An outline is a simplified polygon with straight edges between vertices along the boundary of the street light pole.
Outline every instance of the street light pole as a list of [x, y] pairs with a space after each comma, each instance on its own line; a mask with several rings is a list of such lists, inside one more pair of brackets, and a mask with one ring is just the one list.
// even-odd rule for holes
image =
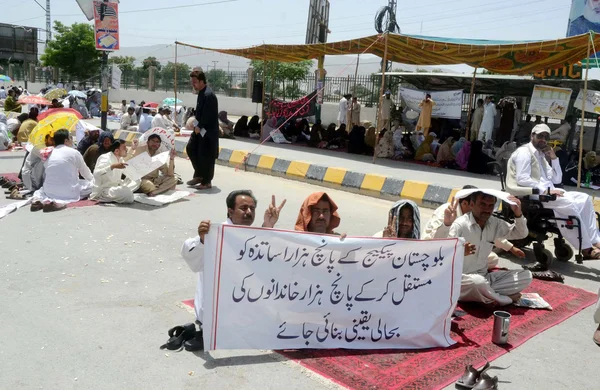
[[107, 131], [107, 123], [108, 101], [108, 82], [109, 78], [108, 59], [108, 52], [104, 50], [102, 54], [101, 71], [101, 84], [102, 89], [101, 104], [101, 127], [103, 131]]

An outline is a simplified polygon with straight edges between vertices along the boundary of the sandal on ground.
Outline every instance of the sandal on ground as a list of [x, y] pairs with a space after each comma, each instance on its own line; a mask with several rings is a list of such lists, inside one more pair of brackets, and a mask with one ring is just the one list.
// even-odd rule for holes
[[498, 378], [496, 377], [491, 377], [487, 374], [486, 373], [482, 373], [480, 378], [477, 383], [472, 389], [473, 390], [497, 390], [498, 388]]
[[584, 253], [583, 259], [586, 260], [600, 260], [600, 249], [593, 247], [594, 248], [590, 248], [587, 252]]
[[11, 192], [11, 194], [6, 198], [16, 200], [20, 200], [24, 199], [23, 195], [20, 194], [18, 189], [16, 189]]
[[490, 367], [490, 363], [488, 362], [479, 370], [475, 369], [472, 365], [467, 365], [463, 374], [455, 383], [457, 385], [464, 388], [473, 389], [476, 384], [483, 373]]
[[196, 187], [195, 188], [199, 190], [204, 190], [213, 188], [211, 184], [202, 184]]
[[548, 271], [548, 264], [539, 262], [536, 262], [532, 265], [523, 265], [522, 268], [526, 270], [528, 270], [532, 272], [541, 272]]
[[184, 349], [187, 351], [193, 352], [197, 351], [201, 351], [204, 349], [203, 338], [203, 332], [204, 331], [200, 330], [195, 333], [195, 337], [192, 339], [184, 342]]
[[31, 205], [30, 207], [30, 211], [33, 212], [39, 211], [43, 209], [44, 206], [42, 202], [38, 201], [34, 201]]
[[9, 188], [17, 184], [16, 183], [16, 182], [10, 180], [6, 180], [2, 185], [1, 183], [2, 188]]
[[545, 271], [533, 272], [532, 273], [533, 278], [541, 280], [552, 281], [561, 282], [559, 283], [564, 283], [564, 278], [562, 274], [556, 272], [551, 270], [550, 270]]
[[596, 345], [600, 346], [600, 324], [594, 333], [593, 337], [593, 341], [594, 341]]
[[170, 337], [166, 343], [160, 347], [161, 349], [165, 348], [169, 350], [180, 350], [184, 342], [190, 340], [194, 338], [196, 333], [195, 324], [189, 323], [182, 326], [178, 326], [171, 328], [168, 332], [169, 337]]

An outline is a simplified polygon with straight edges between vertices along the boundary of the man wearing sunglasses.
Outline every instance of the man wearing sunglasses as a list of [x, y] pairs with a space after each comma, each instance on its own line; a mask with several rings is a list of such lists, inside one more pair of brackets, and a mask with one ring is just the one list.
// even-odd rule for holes
[[[551, 133], [549, 127], [543, 123], [535, 126], [531, 133], [531, 142], [518, 148], [509, 159], [506, 179], [508, 191], [513, 195], [517, 196], [534, 195], [548, 193], [558, 196], [556, 200], [544, 204], [544, 206], [553, 210], [556, 217], [563, 218], [575, 216], [580, 219], [582, 226], [582, 252], [585, 259], [600, 259], [600, 235], [596, 223], [595, 214], [592, 201], [587, 194], [578, 192], [567, 192], [554, 186], [562, 181], [562, 171], [554, 150], [547, 145]], [[567, 241], [574, 247], [578, 247], [577, 229], [567, 229], [559, 224], [561, 232]]]

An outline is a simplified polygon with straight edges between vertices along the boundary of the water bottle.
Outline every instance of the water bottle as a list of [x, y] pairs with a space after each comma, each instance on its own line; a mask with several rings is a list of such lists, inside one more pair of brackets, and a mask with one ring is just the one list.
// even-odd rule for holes
[[589, 171], [586, 173], [586, 177], [585, 182], [586, 187], [590, 187], [591, 185], [592, 178], [592, 174], [591, 171]]

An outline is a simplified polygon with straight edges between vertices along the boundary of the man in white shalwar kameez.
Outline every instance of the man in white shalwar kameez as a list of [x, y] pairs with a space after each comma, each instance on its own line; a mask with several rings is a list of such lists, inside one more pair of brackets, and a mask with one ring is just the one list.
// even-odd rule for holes
[[[201, 325], [204, 321], [203, 310], [203, 280], [204, 258], [204, 237], [209, 232], [211, 220], [205, 220], [200, 223], [197, 236], [186, 240], [183, 245], [181, 251], [181, 255], [187, 263], [191, 270], [198, 273], [198, 279], [194, 302], [197, 322]], [[231, 224], [236, 225], [251, 226], [254, 221], [257, 202], [252, 192], [248, 190], [238, 190], [232, 192], [228, 195], [226, 200], [227, 208], [227, 220], [222, 224]], [[286, 201], [284, 200], [279, 207], [275, 205], [275, 196], [272, 196], [272, 202], [264, 213], [264, 221], [262, 227], [267, 228], [273, 228], [278, 220], [280, 212]], [[185, 350], [194, 351], [203, 349], [202, 332], [198, 332], [196, 339], [184, 343]]]
[[[550, 189], [550, 194], [557, 195], [556, 200], [544, 203], [544, 207], [552, 209], [556, 217], [565, 218], [572, 216], [578, 217], [581, 221], [582, 251], [585, 259], [600, 259], [600, 235], [597, 224], [595, 211], [590, 196], [584, 193], [572, 191], [567, 192], [562, 189], [557, 189], [554, 185], [562, 182], [562, 171], [557, 157], [552, 148], [547, 145], [551, 132], [548, 126], [542, 123], [535, 126], [531, 133], [531, 142], [518, 148], [509, 159], [507, 169], [507, 191], [516, 196], [533, 196], [546, 193]], [[579, 246], [577, 229], [567, 229], [559, 223], [559, 229], [567, 241], [575, 248]]]
[[347, 124], [347, 118], [349, 106], [349, 104], [348, 99], [352, 96], [349, 94], [345, 94], [342, 98], [339, 103], [338, 124], [338, 128], [342, 124]]
[[[465, 198], [453, 200], [452, 202], [441, 205], [435, 210], [433, 215], [426, 225], [424, 233], [421, 239], [427, 240], [447, 238], [450, 232], [450, 228], [455, 220], [465, 214], [471, 212], [471, 196]], [[517, 257], [521, 258], [525, 258], [525, 253], [506, 239], [495, 239], [494, 246], [512, 254]], [[494, 269], [499, 264], [499, 256], [492, 250], [488, 257], [488, 270]], [[462, 187], [464, 189], [473, 189], [477, 187], [469, 186]]]
[[[48, 158], [45, 163], [45, 176], [43, 186], [33, 194], [32, 211], [39, 211], [44, 205], [44, 211], [57, 211], [66, 207], [66, 204], [75, 202], [88, 197], [91, 192], [92, 188], [93, 175], [85, 163], [82, 156], [77, 150], [72, 147], [73, 143], [68, 130], [62, 129], [54, 132], [54, 139], [55, 147]], [[84, 179], [79, 179], [80, 174]]]
[[476, 302], [490, 304], [508, 305], [520, 299], [520, 292], [530, 285], [533, 276], [529, 270], [515, 270], [488, 272], [488, 259], [496, 240], [501, 239], [522, 239], [528, 235], [526, 220], [522, 213], [519, 200], [511, 196], [510, 200], [517, 204], [511, 206], [515, 216], [515, 224], [510, 224], [492, 215], [496, 202], [496, 197], [485, 193], [486, 189], [471, 194], [471, 211], [455, 220], [450, 229], [449, 238], [463, 237], [468, 244], [475, 245], [475, 253], [464, 257], [463, 271], [459, 301]]
[[111, 151], [100, 156], [97, 161], [94, 171], [94, 184], [90, 199], [102, 202], [129, 203], [133, 203], [134, 199], [134, 193], [139, 187], [140, 181], [133, 181], [127, 178], [122, 179], [123, 170], [126, 166], [123, 159], [127, 154], [127, 150], [125, 141], [116, 139], [111, 147]]
[[485, 100], [483, 119], [480, 127], [478, 137], [479, 140], [486, 141], [492, 138], [495, 122], [495, 117], [497, 114], [496, 107], [489, 96]]

